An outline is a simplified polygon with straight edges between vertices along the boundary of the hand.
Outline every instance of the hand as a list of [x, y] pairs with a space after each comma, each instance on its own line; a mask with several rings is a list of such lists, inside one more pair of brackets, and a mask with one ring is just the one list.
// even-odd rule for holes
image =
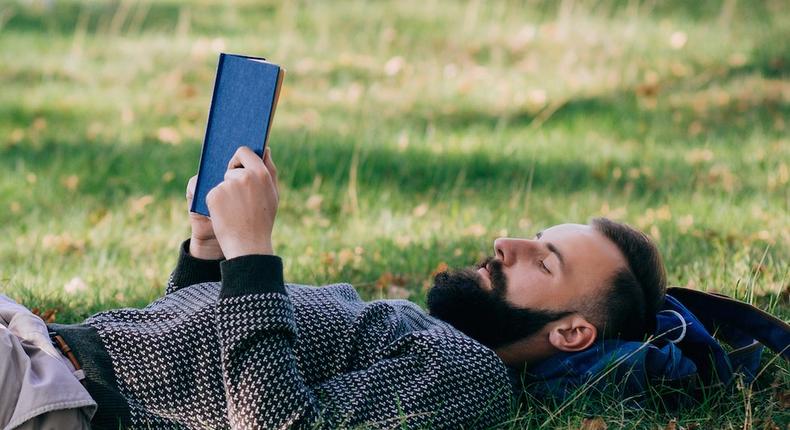
[[[189, 252], [193, 257], [201, 259], [223, 259], [223, 254], [214, 232], [212, 222], [210, 218], [200, 214], [189, 211], [189, 216], [191, 227], [191, 236], [189, 248]], [[186, 191], [187, 209], [191, 208], [197, 181], [197, 176], [193, 176], [188, 182]]]
[[216, 237], [226, 258], [230, 259], [241, 255], [258, 254], [273, 254], [272, 241], [271, 237], [279, 199], [276, 168], [272, 160], [269, 148], [265, 150], [263, 160], [248, 147], [240, 147], [230, 161], [223, 181], [208, 193], [206, 201]]

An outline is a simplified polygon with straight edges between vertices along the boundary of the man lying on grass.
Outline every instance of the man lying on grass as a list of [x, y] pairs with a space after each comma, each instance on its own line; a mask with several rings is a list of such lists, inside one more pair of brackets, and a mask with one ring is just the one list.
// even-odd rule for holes
[[[277, 172], [268, 149], [262, 159], [244, 147], [231, 160], [223, 182], [207, 195], [211, 219], [190, 213], [192, 236], [184, 245], [164, 296], [143, 309], [122, 309], [98, 313], [79, 325], [51, 325], [47, 328], [73, 350], [74, 358], [44, 361], [38, 351], [52, 349], [45, 341], [8, 343], [0, 352], [17, 360], [3, 360], [0, 419], [13, 415], [34, 417], [33, 408], [14, 412], [21, 405], [39, 405], [31, 396], [49, 397], [49, 413], [37, 417], [39, 424], [54, 415], [87, 427], [89, 418], [94, 428], [297, 428], [367, 426], [380, 427], [475, 428], [492, 426], [508, 419], [513, 401], [515, 370], [561, 351], [583, 351], [601, 337], [641, 338], [664, 298], [665, 273], [658, 251], [646, 236], [624, 225], [600, 218], [587, 225], [565, 224], [546, 229], [531, 239], [499, 238], [494, 243], [494, 256], [472, 268], [438, 274], [428, 296], [428, 313], [405, 299], [363, 302], [350, 284], [336, 284], [318, 288], [284, 283], [282, 259], [275, 255], [271, 236], [278, 204]], [[36, 387], [15, 383], [26, 379], [25, 368], [53, 377]], [[28, 311], [6, 300], [2, 313], [6, 323]], [[37, 329], [47, 335], [43, 322], [36, 319]], [[188, 201], [194, 188], [194, 177], [188, 187]]]

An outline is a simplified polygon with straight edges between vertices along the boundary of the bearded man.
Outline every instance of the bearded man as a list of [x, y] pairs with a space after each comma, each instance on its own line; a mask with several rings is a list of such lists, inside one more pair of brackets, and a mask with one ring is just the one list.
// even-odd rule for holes
[[[474, 267], [438, 274], [428, 296], [428, 313], [407, 300], [363, 301], [350, 284], [311, 287], [284, 283], [282, 259], [275, 255], [271, 238], [279, 199], [277, 172], [268, 148], [262, 159], [245, 147], [231, 159], [223, 182], [210, 192], [207, 199], [211, 219], [191, 213], [192, 237], [184, 243], [164, 296], [142, 309], [111, 310], [94, 315], [79, 325], [48, 325], [5, 297], [0, 302], [0, 388], [0, 426], [7, 428], [224, 428], [249, 429], [371, 426], [378, 427], [481, 428], [507, 421], [514, 401], [514, 375], [518, 369], [561, 352], [583, 351], [599, 339], [614, 337], [637, 339], [644, 335], [664, 299], [665, 273], [658, 251], [645, 235], [608, 219], [594, 219], [589, 225], [563, 224], [543, 230], [531, 239], [497, 238], [492, 256]], [[188, 186], [188, 201], [194, 189], [194, 177]]]

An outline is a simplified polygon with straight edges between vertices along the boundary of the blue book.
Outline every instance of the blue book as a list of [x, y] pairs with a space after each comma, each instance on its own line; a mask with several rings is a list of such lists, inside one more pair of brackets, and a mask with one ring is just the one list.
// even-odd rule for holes
[[220, 53], [213, 93], [198, 171], [198, 176], [191, 211], [208, 216], [209, 212], [206, 203], [206, 196], [210, 190], [223, 181], [228, 163], [239, 147], [246, 146], [262, 157], [269, 133], [285, 71], [276, 64], [268, 63], [266, 59]]

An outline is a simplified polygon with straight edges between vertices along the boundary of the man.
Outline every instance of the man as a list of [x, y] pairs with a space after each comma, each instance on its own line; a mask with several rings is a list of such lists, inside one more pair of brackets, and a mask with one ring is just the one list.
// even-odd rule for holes
[[[97, 407], [79, 402], [83, 426], [91, 415], [93, 428], [335, 428], [362, 425], [374, 427], [485, 428], [507, 420], [513, 399], [512, 372], [560, 351], [582, 351], [602, 337], [641, 338], [664, 298], [665, 274], [657, 249], [643, 234], [603, 218], [588, 225], [561, 225], [547, 229], [530, 239], [499, 238], [494, 243], [495, 255], [474, 268], [438, 274], [428, 296], [429, 315], [405, 299], [363, 302], [349, 284], [337, 284], [319, 288], [284, 284], [281, 259], [275, 255], [271, 236], [278, 204], [277, 172], [268, 148], [262, 159], [244, 147], [231, 159], [223, 182], [207, 195], [211, 219], [190, 213], [192, 236], [184, 245], [164, 296], [143, 309], [122, 309], [99, 313], [78, 325], [49, 325], [63, 351], [73, 351], [75, 360], [60, 358], [61, 374], [76, 373], [68, 388], [79, 392], [76, 380], [83, 376], [84, 390], [73, 398], [95, 400]], [[194, 177], [188, 187], [188, 201], [194, 189]]]

